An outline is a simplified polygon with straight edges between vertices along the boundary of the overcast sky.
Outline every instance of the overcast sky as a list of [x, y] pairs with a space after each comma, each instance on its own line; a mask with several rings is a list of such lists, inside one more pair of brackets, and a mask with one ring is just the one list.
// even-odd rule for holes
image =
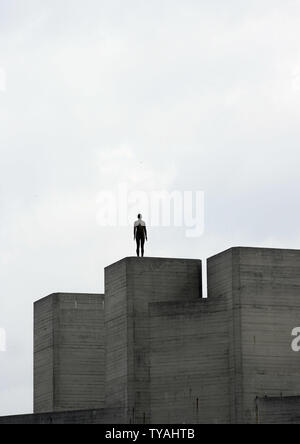
[[0, 415], [32, 412], [32, 302], [56, 291], [103, 292], [103, 267], [135, 252], [131, 228], [103, 228], [97, 223], [98, 195], [103, 189], [112, 190], [121, 182], [127, 183], [132, 190], [203, 190], [205, 194], [205, 233], [197, 239], [186, 239], [184, 228], [152, 228], [147, 255], [204, 258], [236, 245], [293, 248], [300, 248], [299, 198], [300, 72], [300, 0], [295, 0], [36, 0], [0, 0], [0, 284], [0, 328], [6, 328], [8, 351], [0, 353]]

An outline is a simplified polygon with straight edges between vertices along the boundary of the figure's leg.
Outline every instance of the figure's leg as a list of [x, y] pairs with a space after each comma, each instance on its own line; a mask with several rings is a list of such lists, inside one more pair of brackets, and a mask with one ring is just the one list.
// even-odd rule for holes
[[138, 258], [140, 255], [140, 251], [139, 253], [140, 247], [140, 239], [138, 238], [136, 238], [137, 250], [136, 251]]
[[141, 240], [141, 247], [142, 257], [144, 257], [144, 249], [145, 239], [144, 236]]

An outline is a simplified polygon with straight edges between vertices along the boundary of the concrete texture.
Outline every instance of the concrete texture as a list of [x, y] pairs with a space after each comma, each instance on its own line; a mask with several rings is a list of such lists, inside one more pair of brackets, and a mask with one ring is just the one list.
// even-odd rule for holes
[[142, 259], [134, 258], [127, 258], [105, 269], [105, 320], [106, 342], [106, 407], [123, 407], [128, 413], [128, 423], [151, 423], [151, 407], [150, 343], [149, 332], [150, 327], [149, 308], [150, 302], [169, 301], [184, 301], [201, 299], [202, 293], [201, 261], [197, 260], [146, 258]]
[[240, 304], [242, 351], [241, 349], [243, 378], [242, 386], [244, 407], [237, 419], [241, 422], [255, 423], [255, 414], [253, 406], [253, 398], [266, 396], [271, 397], [281, 396], [286, 397], [300, 395], [300, 353], [293, 352], [291, 348], [291, 333], [294, 327], [300, 326], [300, 251], [284, 250], [239, 249], [236, 253], [239, 263]]
[[81, 424], [85, 425], [96, 424], [120, 424], [124, 423], [123, 411], [119, 409], [97, 409], [93, 410], [71, 411], [35, 414], [31, 415], [24, 415], [0, 417], [0, 425], [7, 424], [17, 424], [21, 425], [26, 424], [42, 425], [69, 424]]
[[[127, 258], [105, 269], [105, 307], [102, 295], [53, 295], [35, 304], [35, 411], [55, 413], [14, 419], [43, 423], [60, 421], [138, 424], [223, 423], [229, 424], [248, 423], [300, 423], [300, 353], [295, 353], [291, 347], [293, 329], [300, 326], [300, 251], [240, 247], [228, 250], [209, 259], [207, 265], [208, 299], [202, 299], [201, 260], [146, 258]], [[71, 413], [85, 408], [87, 412]], [[70, 410], [59, 415], [59, 410]]]
[[156, 303], [150, 304], [150, 317], [151, 321], [150, 338], [150, 364], [151, 396], [151, 423], [171, 424], [190, 423], [195, 424], [208, 423], [226, 423], [230, 422], [229, 407], [228, 350], [228, 328], [226, 303], [220, 298], [213, 302], [206, 300], [183, 302]]
[[270, 398], [267, 397], [263, 398], [257, 398], [256, 402], [257, 416], [257, 423], [260, 424], [300, 424], [300, 397], [277, 397]]
[[291, 348], [291, 333], [294, 327], [300, 326], [300, 251], [292, 250], [263, 249], [255, 248], [234, 248], [212, 258], [208, 262], [208, 294], [212, 302], [219, 296], [227, 301], [229, 316], [229, 373], [230, 389], [231, 423], [256, 423], [256, 397], [300, 396], [300, 353], [293, 352]]
[[102, 408], [104, 404], [104, 363], [105, 359], [104, 340], [104, 296], [92, 294], [69, 294], [58, 293], [49, 296], [35, 303], [34, 314], [34, 412], [39, 414], [43, 412]]

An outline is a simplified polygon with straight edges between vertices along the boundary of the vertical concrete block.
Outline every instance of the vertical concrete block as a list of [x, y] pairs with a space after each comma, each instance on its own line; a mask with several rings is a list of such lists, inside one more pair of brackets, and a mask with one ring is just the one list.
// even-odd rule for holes
[[264, 249], [260, 248], [234, 248], [209, 259], [208, 264], [208, 293], [211, 300], [221, 297], [225, 298], [227, 304], [229, 324], [229, 368], [231, 417], [229, 422], [238, 423], [257, 423], [257, 406], [256, 399], [260, 397], [291, 397], [300, 395], [300, 353], [293, 352], [291, 345], [292, 339], [291, 334], [293, 329], [300, 325], [300, 251], [294, 250]]
[[243, 407], [243, 377], [242, 354], [241, 317], [241, 313], [239, 263], [238, 249], [232, 248], [208, 259], [207, 266], [207, 274], [208, 296], [209, 300], [213, 304], [220, 299], [226, 303], [228, 332], [228, 370], [229, 392], [229, 403], [230, 407], [229, 416], [229, 423], [238, 423]]
[[149, 304], [153, 302], [199, 300], [202, 296], [201, 261], [197, 260], [146, 258], [127, 258], [105, 269], [105, 319], [106, 341], [106, 407], [122, 407], [126, 413], [129, 422], [136, 423], [150, 423], [151, 419], [150, 405], [151, 399], [150, 346], [150, 327]]
[[293, 329], [300, 326], [300, 251], [292, 250], [242, 248], [237, 250], [240, 281], [241, 325], [241, 332], [242, 348], [241, 353], [243, 368], [243, 415], [240, 420], [246, 423], [253, 423], [257, 420], [254, 401], [256, 397], [291, 397], [300, 395], [300, 353], [295, 353], [291, 346], [292, 338], [291, 334]]
[[296, 397], [291, 397], [285, 397], [257, 398], [256, 402], [257, 422], [259, 424], [268, 424], [277, 425], [281, 424], [288, 425], [300, 425], [300, 397], [294, 396]]
[[228, 423], [230, 416], [228, 362], [228, 325], [226, 303], [221, 297], [212, 302], [205, 299], [195, 301], [154, 303], [150, 305], [151, 322], [150, 339], [151, 412], [151, 421], [155, 424], [163, 423], [170, 424]]
[[100, 408], [104, 407], [104, 362], [105, 358], [104, 341], [104, 296], [92, 294], [70, 294], [61, 293], [51, 295], [35, 303], [34, 311], [34, 413]]

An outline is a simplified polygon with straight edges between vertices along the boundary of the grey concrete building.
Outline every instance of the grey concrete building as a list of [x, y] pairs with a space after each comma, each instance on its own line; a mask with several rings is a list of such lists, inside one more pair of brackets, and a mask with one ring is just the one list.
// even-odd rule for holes
[[104, 333], [104, 296], [92, 294], [71, 294], [59, 293], [48, 296], [34, 304], [34, 413], [54, 412], [104, 407], [104, 372], [105, 366]]
[[151, 423], [151, 400], [152, 396], [151, 365], [151, 337], [150, 304], [155, 302], [166, 301], [199, 300], [201, 296], [201, 260], [161, 259], [145, 258], [141, 261], [135, 258], [127, 258], [105, 269], [105, 288], [106, 298], [105, 309], [106, 355], [106, 407], [113, 407], [118, 406], [126, 409], [129, 423]]
[[0, 419], [0, 423], [37, 423], [135, 424], [268, 423], [300, 423], [300, 353], [292, 349], [292, 330], [300, 325], [300, 251], [251, 248], [233, 248], [209, 259], [207, 265], [208, 299], [202, 299], [202, 265], [200, 260], [146, 258], [127, 258], [105, 269], [105, 295], [56, 294], [37, 302], [35, 306], [35, 349], [34, 353], [35, 393], [35, 414]]

